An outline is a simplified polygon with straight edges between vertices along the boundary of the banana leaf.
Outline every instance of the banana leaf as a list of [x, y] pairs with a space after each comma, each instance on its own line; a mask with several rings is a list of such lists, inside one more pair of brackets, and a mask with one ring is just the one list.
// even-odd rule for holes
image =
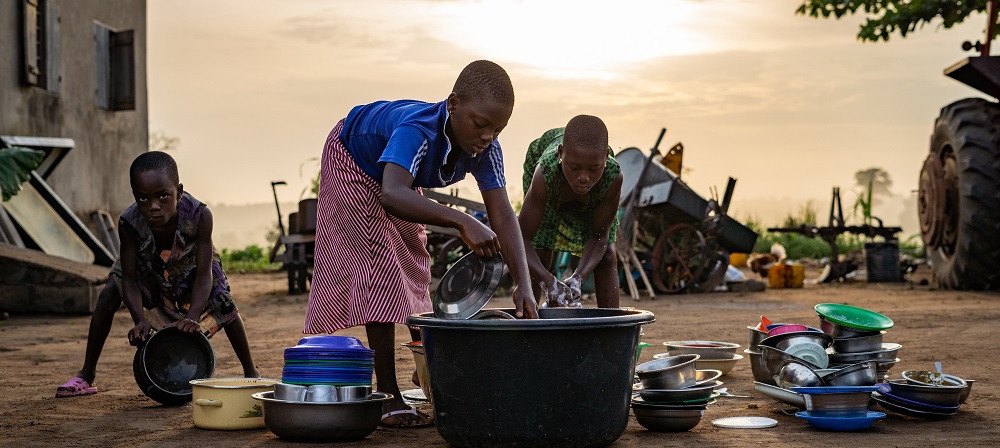
[[41, 162], [44, 156], [44, 152], [27, 148], [19, 147], [10, 147], [6, 148], [0, 148], [0, 192], [2, 192], [2, 200], [7, 201], [19, 192], [23, 183], [30, 179], [29, 173], [36, 168]]

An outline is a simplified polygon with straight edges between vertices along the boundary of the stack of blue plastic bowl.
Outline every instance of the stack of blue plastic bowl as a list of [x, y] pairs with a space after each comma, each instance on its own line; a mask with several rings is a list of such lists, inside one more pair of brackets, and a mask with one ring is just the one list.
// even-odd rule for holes
[[300, 385], [371, 386], [374, 363], [374, 351], [367, 348], [357, 338], [344, 336], [320, 335], [303, 337], [296, 346], [284, 349], [284, 366], [282, 374], [282, 383]]

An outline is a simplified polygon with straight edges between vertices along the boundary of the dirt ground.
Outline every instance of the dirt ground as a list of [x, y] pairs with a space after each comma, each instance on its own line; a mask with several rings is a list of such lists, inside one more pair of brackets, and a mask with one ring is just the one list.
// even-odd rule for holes
[[[899, 362], [889, 373], [895, 379], [906, 369], [931, 369], [933, 361], [941, 360], [947, 373], [978, 380], [968, 401], [949, 419], [934, 421], [915, 419], [891, 413], [861, 433], [834, 433], [812, 430], [805, 421], [783, 414], [776, 402], [754, 390], [748, 358], [722, 379], [730, 392], [754, 398], [722, 398], [708, 408], [700, 425], [685, 433], [656, 433], [645, 430], [631, 417], [626, 432], [612, 447], [661, 446], [879, 446], [1000, 446], [1000, 413], [996, 404], [1000, 390], [992, 374], [1000, 358], [995, 348], [1000, 318], [1000, 294], [946, 291], [916, 284], [869, 284], [860, 282], [830, 285], [808, 285], [802, 289], [776, 289], [755, 293], [721, 293], [667, 296], [636, 302], [623, 295], [622, 305], [654, 312], [657, 322], [644, 326], [643, 340], [656, 345], [643, 351], [640, 362], [651, 360], [653, 355], [666, 350], [660, 343], [669, 340], [712, 340], [738, 342], [745, 348], [750, 334], [746, 327], [755, 323], [762, 314], [774, 321], [818, 325], [813, 305], [824, 302], [844, 303], [875, 310], [892, 318], [896, 324], [887, 334], [884, 341], [900, 343]], [[119, 311], [98, 369], [98, 394], [64, 399], [54, 398], [55, 388], [75, 373], [82, 363], [89, 316], [14, 316], [0, 323], [0, 385], [0, 444], [7, 446], [239, 446], [288, 445], [265, 429], [222, 432], [197, 429], [192, 424], [191, 406], [163, 407], [142, 395], [130, 373], [134, 350], [124, 337], [131, 324], [127, 311]], [[295, 345], [300, 336], [307, 295], [288, 296], [284, 273], [230, 276], [234, 295], [248, 328], [254, 357], [265, 377], [280, 378], [285, 347]], [[447, 446], [434, 428], [412, 429], [379, 429], [364, 440], [342, 446]], [[753, 430], [719, 429], [710, 420], [732, 416], [765, 416], [778, 420], [777, 427]], [[216, 377], [239, 376], [241, 369], [225, 336], [213, 338], [217, 359]], [[408, 349], [397, 347], [399, 383], [408, 389], [414, 365]], [[509, 307], [509, 298], [497, 297], [487, 307]], [[365, 339], [363, 329], [356, 328], [342, 333]], [[396, 334], [401, 342], [406, 332], [400, 325]]]

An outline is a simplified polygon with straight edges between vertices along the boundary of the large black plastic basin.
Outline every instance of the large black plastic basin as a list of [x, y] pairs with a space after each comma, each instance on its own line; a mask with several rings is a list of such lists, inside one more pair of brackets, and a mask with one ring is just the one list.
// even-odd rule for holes
[[465, 447], [596, 447], [611, 444], [623, 434], [627, 426], [636, 352], [641, 325], [655, 321], [652, 313], [642, 310], [541, 308], [539, 320], [456, 320], [435, 318], [431, 312], [410, 316], [406, 323], [421, 328], [438, 433], [450, 444]]

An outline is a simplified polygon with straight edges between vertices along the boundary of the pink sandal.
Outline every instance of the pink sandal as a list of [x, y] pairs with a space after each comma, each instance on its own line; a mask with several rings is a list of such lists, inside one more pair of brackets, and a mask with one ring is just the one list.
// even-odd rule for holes
[[77, 377], [73, 377], [61, 386], [57, 388], [56, 397], [61, 398], [93, 394], [97, 393], [97, 388], [92, 386], [84, 379]]

